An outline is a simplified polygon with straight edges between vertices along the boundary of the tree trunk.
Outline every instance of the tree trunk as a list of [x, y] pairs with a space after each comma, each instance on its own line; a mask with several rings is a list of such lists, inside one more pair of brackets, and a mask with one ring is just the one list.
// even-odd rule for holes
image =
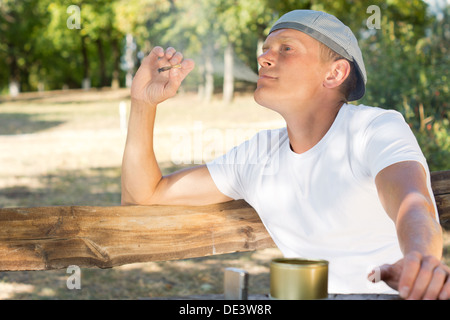
[[89, 62], [87, 49], [86, 42], [87, 37], [82, 35], [81, 40], [81, 48], [83, 60], [83, 73], [82, 88], [88, 90], [90, 89], [90, 81]]
[[234, 93], [234, 76], [233, 72], [234, 66], [234, 49], [232, 43], [228, 42], [224, 55], [224, 72], [223, 95], [223, 101], [228, 104], [232, 102]]
[[203, 101], [205, 96], [205, 77], [204, 79], [205, 71], [205, 67], [204, 63], [203, 63], [198, 66], [198, 71], [202, 78], [201, 77], [201, 81], [199, 81], [197, 93], [198, 99], [201, 101]]
[[8, 44], [8, 51], [9, 55], [7, 61], [9, 65], [9, 93], [12, 97], [17, 96], [20, 92], [20, 71], [18, 66], [17, 59], [14, 48], [14, 46], [10, 44]]
[[112, 40], [112, 51], [114, 62], [114, 67], [112, 75], [112, 79], [111, 88], [116, 89], [120, 88], [120, 81], [119, 77], [120, 71], [120, 51], [118, 41], [118, 39], [116, 38]]
[[205, 61], [205, 80], [204, 95], [204, 99], [206, 102], [210, 102], [212, 98], [214, 91], [214, 77], [213, 72], [214, 74], [213, 55], [213, 48], [209, 47], [208, 47], [206, 52]]
[[101, 42], [101, 38], [98, 38], [96, 41], [98, 51], [100, 68], [100, 87], [106, 87], [107, 85], [107, 80], [105, 63], [105, 59], [102, 41]]
[[126, 76], [126, 88], [130, 88], [132, 84], [133, 77], [135, 65], [134, 53], [136, 48], [132, 34], [127, 34], [126, 37], [126, 49], [125, 53], [126, 71], [127, 71]]

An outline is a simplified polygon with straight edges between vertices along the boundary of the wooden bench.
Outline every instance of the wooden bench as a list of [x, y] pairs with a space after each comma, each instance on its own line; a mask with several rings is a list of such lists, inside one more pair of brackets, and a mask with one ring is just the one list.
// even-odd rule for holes
[[[196, 207], [170, 206], [118, 206], [108, 207], [66, 206], [0, 209], [0, 271], [35, 270], [45, 270], [65, 268], [69, 266], [108, 268], [131, 263], [181, 259], [275, 247], [273, 242], [255, 211], [245, 201], [232, 201], [224, 204]], [[431, 179], [442, 226], [450, 229], [450, 171], [432, 172]]]

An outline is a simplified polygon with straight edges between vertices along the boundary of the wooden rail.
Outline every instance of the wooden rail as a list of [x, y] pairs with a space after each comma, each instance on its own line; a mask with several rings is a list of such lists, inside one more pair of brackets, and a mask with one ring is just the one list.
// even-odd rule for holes
[[445, 171], [433, 172], [431, 174], [431, 183], [437, 206], [440, 218], [441, 225], [446, 229], [450, 229], [450, 170]]
[[273, 247], [274, 243], [254, 210], [243, 201], [233, 201], [218, 205], [195, 207], [169, 206], [133, 206], [95, 207], [79, 206], [0, 209], [0, 270], [44, 270], [64, 268], [70, 265], [77, 265], [81, 267], [94, 267], [107, 268], [130, 263], [180, 259]]
[[[74, 206], [21, 208], [0, 208], [0, 271], [33, 270], [46, 270], [64, 268], [70, 266], [107, 268], [130, 263], [181, 259], [275, 247], [274, 243], [253, 208], [243, 201], [233, 201], [222, 204], [196, 207], [170, 206], [125, 206], [103, 207]], [[432, 172], [432, 184], [440, 216], [441, 224], [446, 228], [450, 227], [450, 171]]]

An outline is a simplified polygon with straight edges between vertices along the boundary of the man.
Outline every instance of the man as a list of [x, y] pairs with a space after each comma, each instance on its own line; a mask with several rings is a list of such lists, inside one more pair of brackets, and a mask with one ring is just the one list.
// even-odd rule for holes
[[[195, 66], [172, 48], [155, 47], [144, 60], [135, 77], [131, 90], [132, 103], [128, 136], [123, 159], [122, 204], [169, 204], [202, 205], [244, 199], [255, 208], [273, 239], [285, 256], [326, 259], [330, 261], [329, 291], [341, 293], [385, 292], [390, 287], [399, 291], [401, 297], [412, 299], [449, 299], [450, 293], [449, 267], [440, 262], [442, 251], [442, 234], [430, 185], [427, 164], [411, 131], [398, 112], [363, 106], [350, 105], [345, 102], [359, 99], [364, 95], [366, 79], [364, 63], [356, 39], [351, 31], [336, 18], [323, 12], [297, 10], [286, 14], [274, 24], [264, 44], [263, 54], [259, 57], [260, 75], [254, 97], [258, 103], [279, 113], [286, 120], [286, 128], [264, 131], [210, 163], [162, 176], [153, 151], [153, 130], [157, 104], [175, 95], [182, 81]], [[158, 68], [181, 63], [181, 68], [159, 73]], [[371, 270], [379, 271], [368, 278], [383, 281], [373, 285], [366, 279]]]

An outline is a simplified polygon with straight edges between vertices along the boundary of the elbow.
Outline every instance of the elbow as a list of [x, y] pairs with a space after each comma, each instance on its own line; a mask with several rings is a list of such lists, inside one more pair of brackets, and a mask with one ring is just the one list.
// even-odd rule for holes
[[153, 205], [157, 204], [159, 195], [158, 188], [158, 183], [153, 187], [149, 187], [150, 183], [147, 184], [143, 183], [129, 183], [126, 179], [122, 179], [121, 190], [122, 188], [121, 199], [121, 205], [139, 205], [144, 206]]
[[138, 205], [130, 195], [123, 192], [122, 191], [121, 200], [121, 205], [123, 206]]
[[130, 199], [128, 197], [124, 197], [122, 194], [121, 202], [121, 206], [125, 206], [138, 205], [138, 204], [134, 202]]
[[124, 206], [133, 206], [131, 205], [137, 206], [141, 206], [150, 205], [154, 204], [151, 196], [143, 194], [138, 192], [134, 193], [131, 193], [127, 191], [123, 191], [121, 195], [121, 205]]
[[152, 205], [153, 203], [145, 199], [139, 199], [127, 197], [122, 197], [121, 202], [121, 206], [145, 206]]
[[122, 177], [121, 188], [121, 206], [129, 206], [136, 205], [134, 206], [143, 205], [150, 205], [151, 203], [152, 195], [152, 191], [142, 185], [137, 185], [132, 183], [128, 183], [128, 181]]

